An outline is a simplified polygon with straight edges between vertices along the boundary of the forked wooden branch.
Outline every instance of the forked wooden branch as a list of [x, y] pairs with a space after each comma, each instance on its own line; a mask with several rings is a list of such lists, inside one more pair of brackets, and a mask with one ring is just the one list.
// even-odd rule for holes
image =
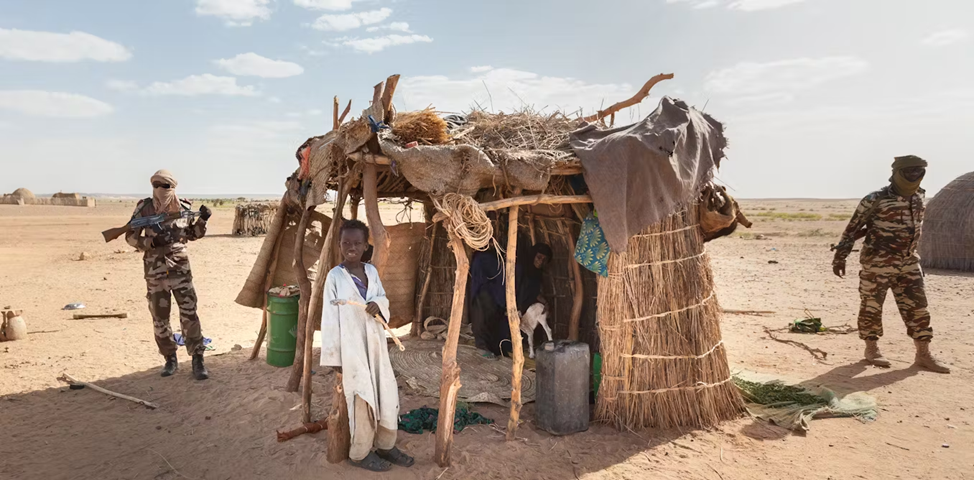
[[155, 409], [159, 408], [157, 404], [133, 397], [115, 392], [90, 383], [77, 380], [67, 373], [65, 373], [58, 379], [60, 380], [73, 385], [83, 385], [86, 387], [101, 393], [114, 397], [130, 401], [144, 406], [150, 409]]
[[593, 115], [583, 118], [584, 121], [589, 122], [597, 121], [612, 115], [621, 110], [635, 105], [643, 101], [648, 96], [651, 89], [658, 83], [662, 81], [674, 78], [674, 74], [660, 74], [653, 77], [632, 97], [626, 100], [617, 103], [604, 110], [602, 110]]
[[350, 113], [352, 102], [350, 99], [345, 109], [343, 111], [338, 120], [338, 124], [341, 125], [344, 121], [347, 115]]
[[440, 407], [435, 442], [435, 460], [439, 466], [444, 467], [449, 466], [453, 439], [453, 423], [456, 405], [456, 396], [461, 386], [460, 377], [460, 369], [456, 358], [466, 290], [466, 282], [469, 270], [469, 262], [462, 239], [453, 232], [448, 230], [450, 242], [456, 261], [455, 285], [446, 343], [443, 348], [442, 361], [440, 395]]
[[[516, 300], [515, 270], [517, 249], [519, 206], [515, 205], [509, 209], [508, 238], [505, 272], [505, 285], [508, 321], [512, 343], [512, 386], [510, 414], [507, 429], [506, 440], [511, 441], [515, 439], [519, 422], [520, 411], [522, 406], [521, 397], [521, 384], [524, 360], [523, 350], [521, 345], [520, 318]], [[517, 189], [514, 194], [519, 194], [521, 189]]]

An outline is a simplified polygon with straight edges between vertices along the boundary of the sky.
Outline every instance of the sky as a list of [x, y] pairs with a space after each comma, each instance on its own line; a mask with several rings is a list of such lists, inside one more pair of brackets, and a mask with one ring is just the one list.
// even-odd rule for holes
[[293, 153], [306, 138], [330, 130], [333, 97], [351, 101], [355, 116], [367, 106], [374, 85], [394, 72], [402, 75], [395, 99], [399, 111], [433, 107], [442, 112], [462, 112], [477, 108], [506, 112], [528, 105], [540, 111], [590, 112], [630, 96], [655, 73], [674, 73], [676, 78], [656, 85], [649, 99], [617, 116], [617, 124], [633, 122], [652, 112], [663, 95], [682, 99], [724, 122], [730, 147], [717, 177], [742, 198], [857, 198], [886, 184], [894, 155], [916, 154], [931, 162], [923, 187], [933, 194], [955, 177], [974, 169], [974, 81], [974, 2], [965, 0], [493, 0], [1, 0], [0, 5], [0, 193], [24, 187], [38, 193], [73, 192], [114, 194], [149, 193], [149, 176], [160, 167], [173, 171], [184, 194], [278, 194], [297, 165]]

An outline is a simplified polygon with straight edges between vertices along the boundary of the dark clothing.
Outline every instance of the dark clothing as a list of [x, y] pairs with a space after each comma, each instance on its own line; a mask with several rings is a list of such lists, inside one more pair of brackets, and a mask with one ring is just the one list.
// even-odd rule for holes
[[475, 346], [479, 349], [489, 351], [499, 356], [502, 352], [500, 345], [503, 340], [510, 340], [510, 331], [505, 312], [495, 303], [487, 290], [481, 290], [478, 296], [472, 299], [469, 312], [469, 317], [473, 334], [475, 339]]

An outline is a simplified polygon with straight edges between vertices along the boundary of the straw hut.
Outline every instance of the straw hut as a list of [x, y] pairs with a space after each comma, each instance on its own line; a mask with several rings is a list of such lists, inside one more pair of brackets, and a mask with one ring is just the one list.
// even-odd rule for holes
[[235, 216], [232, 231], [232, 236], [256, 236], [268, 234], [267, 233], [277, 208], [277, 206], [265, 203], [249, 203], [245, 204], [238, 204], [235, 208]]
[[[474, 114], [440, 118], [431, 111], [397, 114], [391, 102], [399, 77], [395, 75], [375, 86], [372, 105], [357, 119], [344, 123], [350, 105], [340, 116], [336, 97], [332, 132], [306, 140], [296, 152], [298, 167], [285, 193], [275, 224], [296, 223], [299, 233], [329, 190], [337, 192], [333, 212], [343, 212], [348, 197], [355, 206], [363, 200], [374, 247], [373, 262], [384, 280], [395, 267], [400, 235], [380, 222], [378, 203], [380, 198], [406, 198], [423, 204], [426, 218], [415, 264], [413, 334], [418, 334], [420, 321], [430, 315], [449, 319], [442, 359], [439, 425], [436, 435], [436, 462], [448, 466], [460, 370], [457, 354], [471, 254], [493, 247], [505, 257], [508, 316], [513, 338], [518, 338], [519, 315], [515, 306], [514, 267], [518, 251], [542, 240], [554, 249], [543, 289], [552, 304], [548, 319], [556, 337], [585, 341], [603, 357], [602, 382], [597, 401], [596, 419], [627, 429], [646, 427], [708, 427], [743, 414], [743, 404], [732, 382], [720, 330], [720, 311], [704, 241], [715, 233], [701, 228], [700, 207], [726, 146], [720, 123], [678, 100], [664, 98], [655, 112], [637, 124], [612, 129], [615, 113], [642, 101], [655, 84], [673, 75], [654, 76], [635, 96], [588, 117], [573, 120], [559, 113]], [[323, 281], [303, 284], [297, 353], [287, 390], [303, 385], [304, 420], [310, 421], [312, 331], [320, 321]], [[274, 269], [269, 260], [279, 241], [271, 231], [238, 302], [256, 308]], [[508, 440], [516, 437], [521, 405], [522, 351], [514, 348]], [[330, 222], [318, 260], [320, 272], [337, 263], [337, 222]], [[342, 426], [345, 397], [337, 392], [328, 425]], [[342, 460], [331, 447], [337, 429], [329, 427], [329, 461]], [[299, 273], [307, 262], [297, 254], [294, 269]], [[718, 228], [733, 230], [726, 222]]]
[[970, 172], [955, 179], [945, 187], [928, 203], [925, 214], [922, 237], [919, 245], [922, 265], [928, 268], [965, 271], [974, 271], [974, 172]]

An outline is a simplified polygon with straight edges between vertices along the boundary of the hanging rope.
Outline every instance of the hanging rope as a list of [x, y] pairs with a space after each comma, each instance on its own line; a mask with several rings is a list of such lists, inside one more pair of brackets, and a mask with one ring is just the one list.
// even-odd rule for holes
[[439, 199], [433, 198], [434, 206], [447, 217], [444, 221], [446, 227], [462, 239], [472, 248], [479, 251], [486, 251], [492, 240], [499, 249], [493, 237], [493, 225], [479, 204], [470, 196], [454, 193], [448, 193]]

